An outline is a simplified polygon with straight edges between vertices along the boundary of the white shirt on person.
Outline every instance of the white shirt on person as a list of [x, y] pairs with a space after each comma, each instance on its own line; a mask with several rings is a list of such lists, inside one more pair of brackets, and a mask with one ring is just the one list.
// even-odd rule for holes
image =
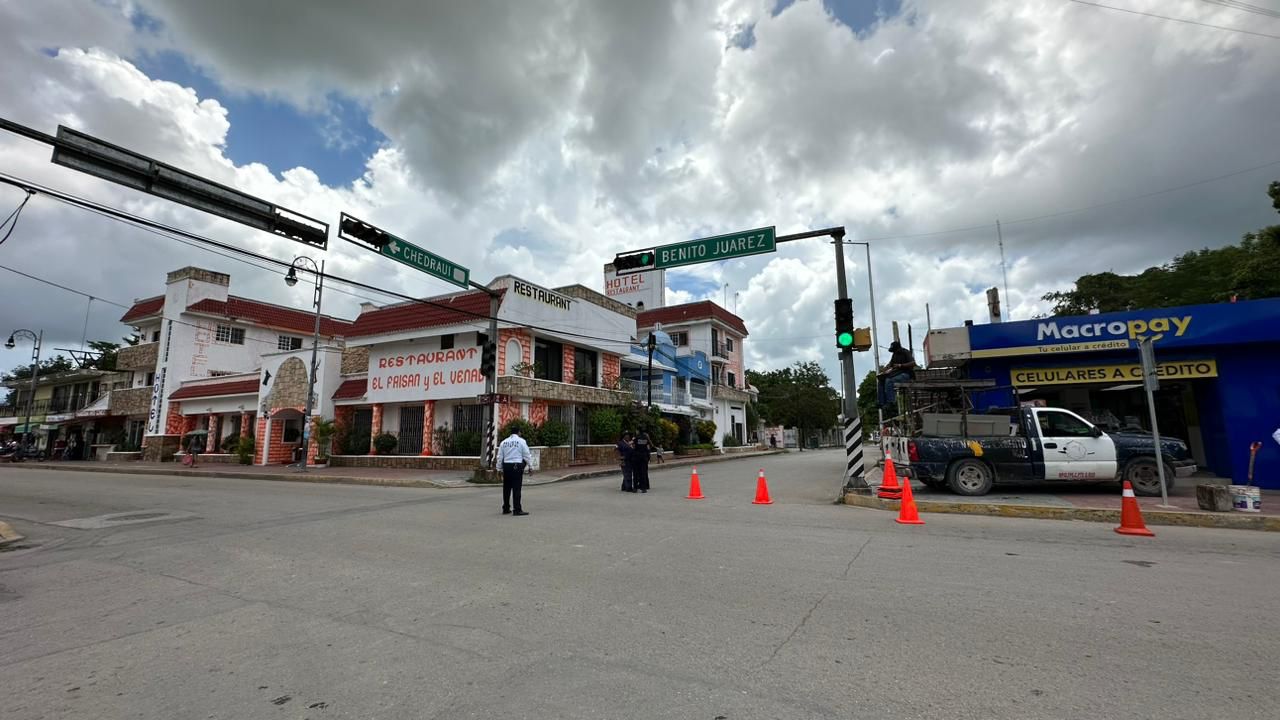
[[532, 457], [529, 447], [524, 439], [514, 433], [500, 443], [498, 450], [498, 464], [517, 463], [531, 463]]

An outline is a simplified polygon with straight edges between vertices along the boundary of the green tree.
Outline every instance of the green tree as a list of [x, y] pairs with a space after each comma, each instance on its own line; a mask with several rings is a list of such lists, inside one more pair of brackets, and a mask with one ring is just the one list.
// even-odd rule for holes
[[760, 398], [757, 409], [761, 417], [769, 424], [798, 428], [802, 448], [809, 431], [834, 427], [840, 411], [840, 394], [830, 386], [830, 380], [817, 362], [797, 362], [791, 367], [765, 372], [747, 371], [747, 377], [749, 382], [759, 390]]
[[857, 388], [857, 404], [865, 434], [873, 428], [878, 428], [879, 416], [877, 410], [878, 392], [876, 371], [868, 372]]
[[[1083, 275], [1076, 280], [1074, 289], [1047, 293], [1043, 299], [1054, 303], [1052, 315], [1082, 315], [1092, 311], [1109, 312], [1171, 306], [1224, 302], [1232, 298], [1251, 299], [1280, 296], [1280, 225], [1273, 225], [1245, 234], [1239, 243], [1214, 249], [1193, 250], [1177, 256], [1166, 264], [1150, 268], [1136, 275], [1121, 275], [1111, 272]], [[1280, 211], [1280, 183], [1272, 182], [1268, 190], [1274, 206]]]
[[[62, 355], [58, 355], [41, 361], [39, 365], [39, 373], [41, 377], [48, 375], [69, 371], [77, 369], [76, 364], [70, 359]], [[4, 381], [26, 379], [31, 379], [31, 364], [25, 364], [17, 367], [4, 377]]]
[[100, 355], [91, 365], [97, 369], [105, 371], [114, 371], [116, 368], [118, 354], [121, 344], [109, 341], [96, 340], [88, 342], [88, 346], [90, 350], [100, 353]]

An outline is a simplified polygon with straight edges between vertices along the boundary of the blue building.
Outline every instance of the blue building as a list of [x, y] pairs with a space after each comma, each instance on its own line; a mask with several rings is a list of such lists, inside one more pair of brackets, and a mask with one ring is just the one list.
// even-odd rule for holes
[[1267, 488], [1280, 488], [1280, 444], [1272, 436], [1280, 427], [1280, 299], [1262, 300], [1077, 316], [1067, 316], [935, 330], [926, 339], [925, 352], [930, 365], [961, 365], [970, 378], [996, 380], [997, 388], [974, 399], [978, 408], [1032, 403], [1069, 408], [1109, 429], [1132, 427], [1151, 428], [1141, 377], [1137, 340], [1152, 337], [1161, 381], [1155, 396], [1160, 433], [1187, 441], [1199, 466], [1241, 485], [1247, 480], [1251, 443], [1261, 442], [1254, 470], [1254, 484]]
[[622, 363], [622, 376], [632, 381], [636, 401], [647, 404], [651, 387], [653, 405], [671, 418], [686, 417], [695, 420], [712, 419], [714, 405], [710, 390], [711, 378], [711, 363], [703, 351], [690, 351], [686, 348], [677, 349], [670, 334], [661, 330], [653, 330], [656, 346], [653, 354], [652, 375], [649, 375], [649, 362], [647, 344], [633, 345], [629, 356], [624, 356]]

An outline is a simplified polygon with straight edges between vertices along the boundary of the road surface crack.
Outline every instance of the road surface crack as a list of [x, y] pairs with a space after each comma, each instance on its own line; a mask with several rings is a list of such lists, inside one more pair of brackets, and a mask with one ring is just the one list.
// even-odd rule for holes
[[[815, 611], [831, 594], [832, 589], [828, 588], [812, 605], [798, 623], [784, 639], [774, 647], [770, 655], [760, 666], [762, 668], [771, 663], [785, 646], [789, 644], [810, 619]], [[842, 574], [841, 580], [847, 579], [853, 566], [870, 542], [869, 536], [855, 553]]]

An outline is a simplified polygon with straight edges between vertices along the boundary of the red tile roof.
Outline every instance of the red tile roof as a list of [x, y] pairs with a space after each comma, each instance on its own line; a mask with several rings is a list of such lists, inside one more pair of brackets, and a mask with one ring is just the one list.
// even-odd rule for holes
[[160, 314], [163, 308], [165, 299], [163, 295], [136, 301], [134, 304], [119, 320], [123, 323], [129, 323], [135, 320]]
[[[291, 330], [297, 332], [310, 334], [314, 327], [314, 314], [308, 312], [230, 295], [226, 302], [212, 299], [201, 300], [188, 307], [188, 311], [215, 315], [252, 322], [269, 327]], [[347, 335], [352, 326], [350, 322], [322, 316], [320, 327], [322, 336], [341, 337]]]
[[345, 380], [333, 394], [331, 399], [351, 399], [360, 398], [365, 395], [367, 387], [367, 377], [358, 378]]
[[250, 379], [200, 385], [196, 385], [180, 387], [169, 396], [170, 400], [175, 400], [197, 398], [205, 398], [236, 395], [257, 394], [259, 387], [259, 379]]
[[658, 323], [669, 324], [699, 320], [716, 319], [745, 336], [749, 334], [745, 325], [741, 318], [711, 301], [701, 301], [685, 304], [647, 310], [637, 314], [637, 328], [649, 328]]
[[363, 312], [355, 321], [347, 337], [368, 336], [471, 322], [484, 321], [489, 315], [489, 294], [477, 290], [439, 298], [431, 298], [433, 305], [416, 302], [408, 302]]

